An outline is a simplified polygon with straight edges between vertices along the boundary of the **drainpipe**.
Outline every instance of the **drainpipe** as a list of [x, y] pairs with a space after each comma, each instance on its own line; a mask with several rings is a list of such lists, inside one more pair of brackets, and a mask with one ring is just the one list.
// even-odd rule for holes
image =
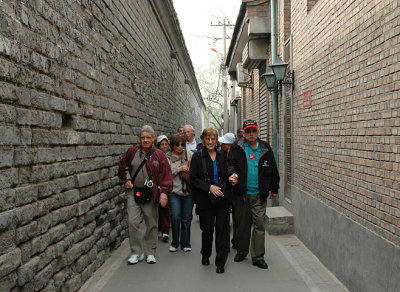
[[227, 68], [225, 64], [226, 58], [226, 20], [224, 16], [223, 23], [223, 68], [222, 72], [223, 90], [224, 105], [223, 108], [223, 121], [224, 119], [223, 128], [223, 132], [224, 134], [228, 133], [229, 124], [228, 109], [227, 85]]
[[[278, 96], [277, 85], [275, 89], [272, 93], [273, 117], [273, 143], [274, 147], [273, 150], [274, 156], [279, 169], [279, 119], [278, 100]], [[271, 14], [271, 51], [272, 63], [274, 63], [276, 59], [277, 55], [278, 34], [277, 31], [277, 5], [276, 0], [270, 0]], [[268, 65], [268, 59], [267, 61], [267, 67]]]

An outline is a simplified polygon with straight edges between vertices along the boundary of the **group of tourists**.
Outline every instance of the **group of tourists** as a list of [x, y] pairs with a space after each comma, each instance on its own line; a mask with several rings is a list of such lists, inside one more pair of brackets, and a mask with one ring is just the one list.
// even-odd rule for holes
[[[143, 260], [150, 264], [156, 263], [155, 255], [159, 236], [163, 242], [170, 242], [169, 252], [176, 252], [180, 249], [185, 252], [191, 252], [191, 227], [193, 207], [199, 217], [201, 233], [201, 265], [209, 266], [213, 243], [215, 236], [215, 264], [217, 273], [224, 273], [230, 247], [230, 217], [232, 212], [233, 226], [232, 247], [237, 251], [234, 262], [242, 262], [250, 251], [252, 264], [263, 269], [269, 268], [264, 259], [265, 249], [265, 214], [267, 197], [277, 197], [279, 185], [279, 175], [273, 153], [269, 144], [258, 138], [259, 130], [255, 120], [246, 120], [236, 136], [232, 133], [227, 133], [219, 139], [217, 130], [210, 127], [203, 130], [199, 139], [195, 136], [193, 127], [189, 124], [179, 128], [178, 132], [169, 138], [165, 135], [156, 136], [152, 127], [147, 125], [143, 126], [139, 135], [139, 145], [130, 147], [120, 160], [118, 174], [127, 189], [127, 207], [131, 255], [128, 260], [128, 264], [135, 264]], [[170, 227], [172, 236], [170, 240]]]

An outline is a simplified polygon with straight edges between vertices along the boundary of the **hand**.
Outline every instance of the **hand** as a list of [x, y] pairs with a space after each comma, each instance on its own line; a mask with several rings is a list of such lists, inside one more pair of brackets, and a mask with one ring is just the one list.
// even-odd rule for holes
[[235, 173], [234, 173], [229, 177], [229, 181], [233, 187], [234, 186], [238, 183], [238, 175]]
[[124, 185], [125, 185], [125, 188], [130, 189], [134, 188], [133, 187], [133, 185], [131, 181], [129, 180], [127, 181], [126, 181]]
[[220, 196], [224, 196], [222, 190], [221, 192], [221, 188], [215, 185], [211, 185], [209, 189], [209, 193], [210, 191], [215, 197]]
[[279, 195], [277, 194], [271, 193], [270, 198], [271, 200], [277, 197]]
[[187, 165], [186, 164], [182, 164], [184, 165], [179, 166], [178, 170], [180, 171], [187, 172], [189, 171], [189, 169]]
[[168, 197], [165, 193], [161, 193], [160, 196], [159, 203], [161, 207], [165, 207], [167, 205], [168, 201]]

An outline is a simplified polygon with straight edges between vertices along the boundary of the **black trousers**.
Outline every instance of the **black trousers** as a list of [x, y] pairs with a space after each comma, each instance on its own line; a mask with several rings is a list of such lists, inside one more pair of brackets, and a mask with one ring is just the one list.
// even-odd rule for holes
[[215, 228], [215, 247], [216, 251], [215, 266], [224, 266], [226, 262], [228, 255], [230, 246], [229, 242], [230, 236], [230, 230], [229, 223], [230, 217], [229, 210], [229, 206], [224, 204], [224, 205], [216, 207], [211, 207], [207, 209], [203, 209], [199, 210], [200, 228], [202, 231], [202, 244], [201, 253], [203, 257], [210, 257], [212, 253], [212, 247], [214, 230]]

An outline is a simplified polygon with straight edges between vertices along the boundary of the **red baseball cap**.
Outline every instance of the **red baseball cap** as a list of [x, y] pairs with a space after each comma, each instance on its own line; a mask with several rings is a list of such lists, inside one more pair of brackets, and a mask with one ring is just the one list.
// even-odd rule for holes
[[246, 130], [248, 128], [258, 128], [257, 122], [254, 120], [247, 120], [245, 121], [244, 121], [243, 125], [243, 129]]

